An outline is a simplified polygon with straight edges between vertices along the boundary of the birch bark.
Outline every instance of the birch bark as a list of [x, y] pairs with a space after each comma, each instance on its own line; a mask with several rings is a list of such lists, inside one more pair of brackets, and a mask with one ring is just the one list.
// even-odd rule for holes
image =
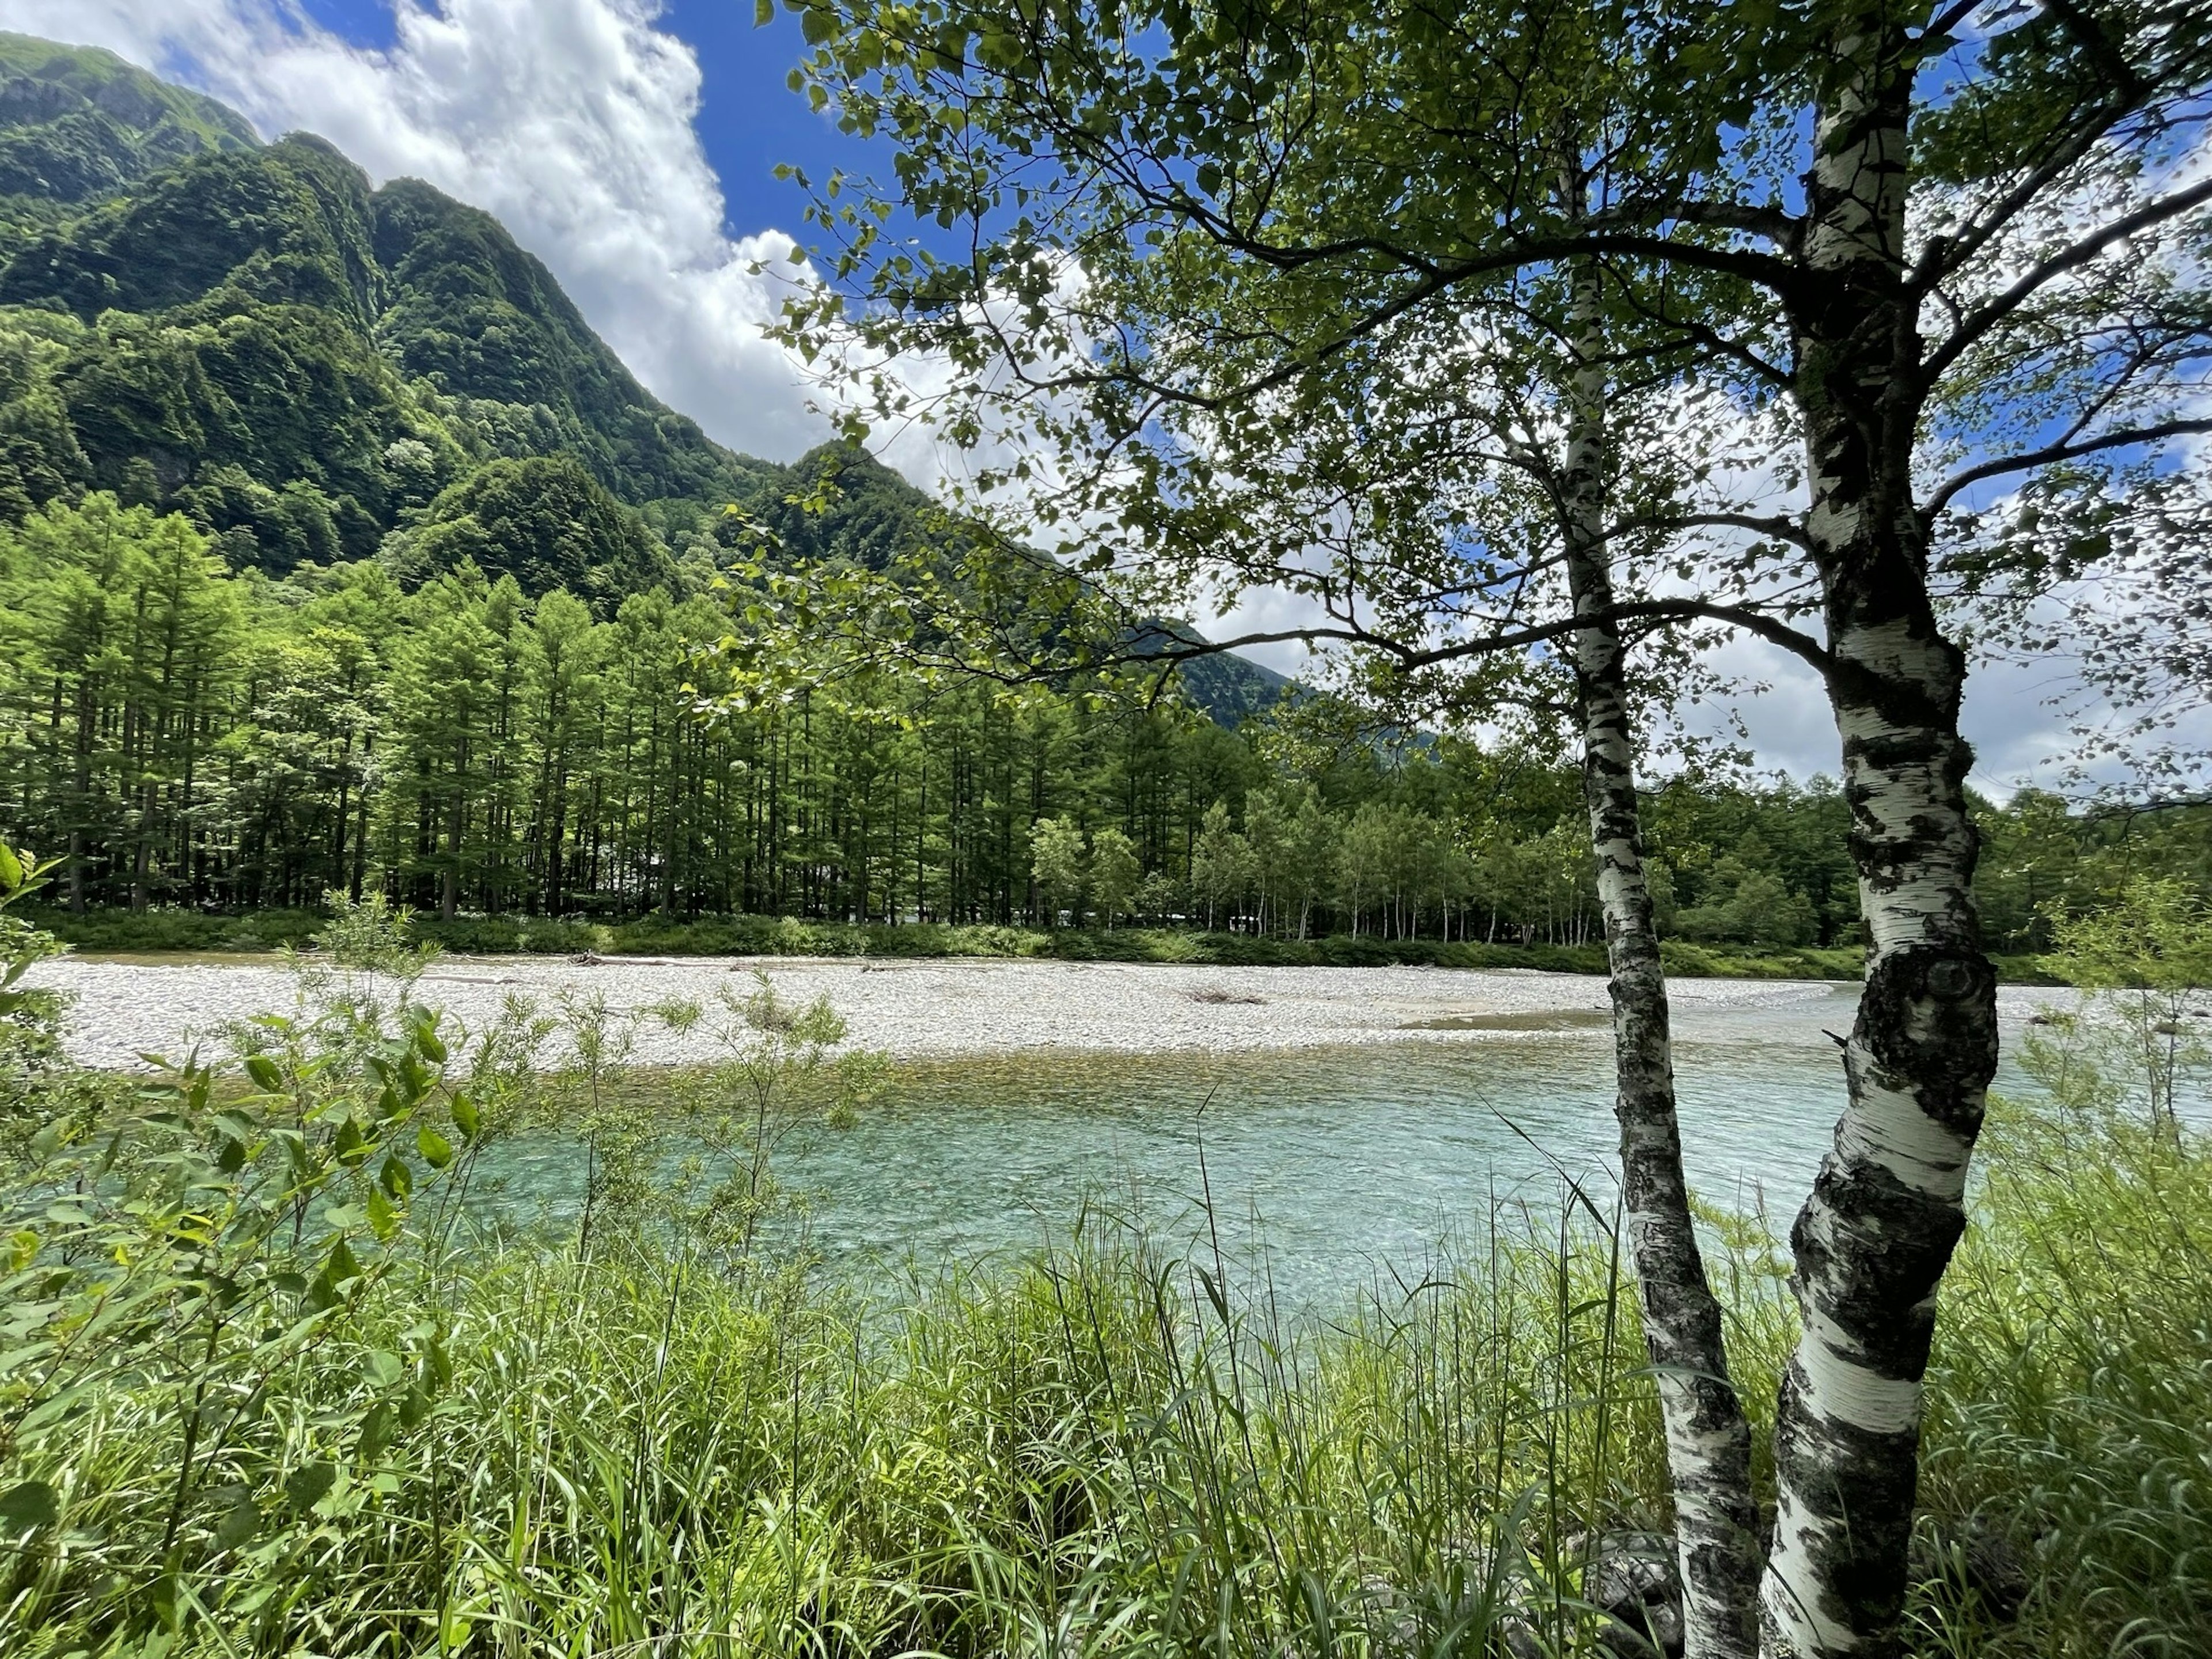
[[1833, 663], [1829, 677], [1869, 951], [1863, 999], [1844, 1055], [1849, 1101], [1791, 1238], [1802, 1334], [1780, 1389], [1776, 1435], [1778, 1519], [1760, 1602], [1766, 1651], [1811, 1659], [1894, 1652], [1906, 1581], [1923, 1399], [1940, 1279], [1963, 1230], [1966, 1177], [1996, 1055], [1994, 975], [1980, 946], [1971, 883], [1978, 845], [1962, 787], [1972, 756], [1958, 729], [1966, 659], [1938, 624], [1929, 594], [1927, 533], [1914, 499], [1910, 463], [1923, 400], [1920, 336], [1904, 281], [1907, 117], [1917, 53], [1904, 15], [1875, 1], [1855, 6], [1838, 28], [1817, 120], [1800, 290], [1793, 304], [1797, 389], [1810, 462], [1809, 531]]
[[1750, 1430], [1727, 1368], [1721, 1310], [1706, 1276], [1688, 1202], [1671, 1066], [1670, 1012], [1644, 860], [1634, 767], [1635, 736], [1620, 629], [1610, 617], [1615, 593], [1605, 528], [1607, 383], [1598, 273], [1591, 268], [1577, 277], [1577, 357], [1561, 489], [1565, 552], [1578, 629], [1573, 638], [1577, 692], [1584, 744], [1584, 790], [1609, 958], [1626, 1220], [1638, 1279], [1646, 1342], [1659, 1393], [1676, 1523], [1677, 1559], [1685, 1595], [1685, 1659], [1749, 1659], [1758, 1648], [1757, 1595], [1761, 1561], [1752, 1482]]

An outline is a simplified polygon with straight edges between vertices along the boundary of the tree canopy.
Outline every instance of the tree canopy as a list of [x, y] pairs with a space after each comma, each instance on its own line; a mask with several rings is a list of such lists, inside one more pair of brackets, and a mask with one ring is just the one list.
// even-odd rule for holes
[[[2212, 431], [2200, 394], [2212, 309], [2201, 252], [2212, 213], [2202, 152], [2212, 110], [2212, 21], [2200, 8], [2154, 3], [1589, 7], [1069, 5], [1006, 13], [955, 0], [890, 9], [796, 0], [817, 52], [799, 76], [850, 131], [896, 144], [890, 188], [833, 177], [815, 205], [841, 281], [793, 302], [787, 331], [844, 378], [855, 428], [920, 414], [984, 454], [983, 485], [1063, 532], [1059, 552], [1150, 608], [1264, 589], [1304, 603], [1286, 634], [1344, 648], [1380, 694], [1425, 694], [1458, 664], [1490, 664], [1459, 708], [1488, 717], [1508, 676], [1554, 661], [1569, 642], [1613, 962], [1624, 1178], [1669, 1442], [1691, 1648], [1701, 1655], [1849, 1654], [1893, 1646], [1905, 1583], [1923, 1374], [1998, 1043], [1995, 992], [1977, 907], [1960, 599], [2040, 594], [2051, 571], [2142, 561], [2203, 506], [2180, 446]], [[1632, 650], [1686, 623], [1756, 634], [1818, 670], [1834, 718], [1869, 950], [1866, 990], [1843, 1057], [1850, 1103], [1795, 1232], [1800, 1341], [1777, 1408], [1775, 1527], [1758, 1540], [1747, 1445], [1686, 1203], [1634, 790]], [[952, 364], [949, 393], [925, 406], [897, 375], [902, 353]], [[957, 258], [888, 235], [901, 211], [957, 232]]]

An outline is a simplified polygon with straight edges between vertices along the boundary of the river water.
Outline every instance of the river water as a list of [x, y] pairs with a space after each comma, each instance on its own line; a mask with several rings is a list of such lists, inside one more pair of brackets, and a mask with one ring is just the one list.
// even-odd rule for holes
[[[1554, 1215], [1569, 1178], [1608, 1204], [1613, 1144], [1610, 1029], [1584, 1013], [1526, 1022], [1553, 1029], [1485, 1030], [1476, 1038], [1211, 1055], [1042, 1052], [910, 1063], [851, 1128], [811, 1130], [776, 1163], [779, 1178], [807, 1194], [811, 1244], [831, 1265], [937, 1261], [1028, 1250], [1066, 1234], [1087, 1205], [1139, 1220], [1154, 1241], [1210, 1249], [1217, 1229], [1226, 1255], [1301, 1303], [1387, 1280], [1475, 1236], [1498, 1206]], [[1828, 1141], [1844, 1094], [1835, 1033], [1849, 1030], [1856, 986], [1781, 986], [1753, 1007], [1685, 1006], [1678, 1018], [1677, 1078], [1690, 1177], [1699, 1194], [1733, 1208], [1763, 1207], [1784, 1231]], [[498, 1162], [509, 1208], [538, 1203], [556, 1216], [572, 1208], [579, 1183], [574, 1146], [512, 1146]], [[2009, 1036], [2045, 994], [2005, 994]]]
[[[764, 965], [790, 997], [826, 996], [851, 1018], [854, 1042], [902, 1056], [890, 1087], [848, 1129], [809, 1128], [778, 1152], [778, 1178], [806, 1197], [806, 1237], [833, 1267], [1024, 1252], [1066, 1233], [1088, 1206], [1133, 1219], [1158, 1243], [1213, 1243], [1298, 1298], [1322, 1300], [1475, 1239], [1500, 1206], [1554, 1214], [1570, 1180], [1604, 1207], [1612, 1199], [1612, 1055], [1602, 981], [1563, 975], [1373, 969], [1242, 969], [1026, 963], [617, 963], [586, 967], [501, 958], [445, 963], [418, 988], [467, 1030], [518, 994], [544, 1005], [580, 988], [641, 1012], [673, 994], [704, 998]], [[1676, 1064], [1686, 1161], [1694, 1189], [1726, 1207], [1763, 1210], [1784, 1229], [1802, 1198], [1844, 1098], [1837, 1041], [1856, 1012], [1857, 985], [1698, 981], [1675, 986]], [[269, 959], [70, 959], [36, 971], [78, 999], [71, 1048], [92, 1063], [121, 1064], [148, 1050], [178, 1052], [228, 1018], [291, 1003], [295, 981]], [[486, 1210], [510, 1222], [571, 1221], [583, 1193], [583, 1155], [574, 1139], [550, 1134], [499, 1146], [486, 1159]], [[2006, 987], [1998, 998], [2008, 1055], [2036, 1009], [2072, 994]], [[639, 1052], [641, 1062], [682, 1066], [709, 1053], [664, 1042]], [[2008, 1059], [1998, 1086], [2021, 1082]]]

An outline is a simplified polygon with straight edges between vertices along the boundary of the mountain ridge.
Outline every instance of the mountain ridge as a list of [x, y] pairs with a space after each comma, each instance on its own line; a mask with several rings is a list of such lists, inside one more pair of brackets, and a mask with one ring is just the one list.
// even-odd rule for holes
[[255, 146], [259, 141], [250, 123], [219, 101], [162, 80], [102, 49], [70, 46], [19, 33], [0, 31], [0, 197], [27, 197], [62, 204], [85, 201], [203, 150]]
[[[872, 564], [924, 537], [930, 498], [880, 464], [822, 445], [787, 466], [730, 451], [647, 390], [585, 320], [552, 274], [491, 216], [411, 178], [380, 185], [327, 140], [296, 132], [264, 144], [237, 113], [103, 52], [0, 33], [0, 156], [27, 158], [0, 187], [0, 518], [17, 520], [51, 500], [95, 489], [192, 517], [215, 537], [229, 564], [271, 571], [383, 556], [417, 580], [462, 556], [541, 589], [563, 584], [605, 609], [635, 582], [696, 586], [727, 561], [727, 503], [776, 524], [796, 550]], [[1192, 700], [1231, 722], [1279, 696], [1281, 677], [1241, 659], [1218, 659], [1185, 673]], [[829, 515], [803, 522], [787, 508], [830, 465], [844, 488]]]

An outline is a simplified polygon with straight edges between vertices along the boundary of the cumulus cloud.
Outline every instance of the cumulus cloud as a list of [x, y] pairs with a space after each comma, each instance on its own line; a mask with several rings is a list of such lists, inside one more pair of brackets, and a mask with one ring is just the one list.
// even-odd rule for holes
[[[811, 280], [805, 267], [786, 262], [793, 239], [770, 226], [736, 237], [726, 227], [724, 194], [694, 130], [702, 75], [690, 47], [661, 27], [659, 0], [395, 0], [392, 45], [362, 47], [312, 22], [291, 0], [0, 0], [0, 27], [105, 47], [224, 100], [270, 136], [300, 128], [325, 136], [380, 180], [412, 174], [495, 216], [552, 270], [592, 324], [653, 392], [735, 449], [788, 459], [828, 435], [798, 365], [763, 334], [791, 283]], [[2049, 774], [2073, 742], [2050, 700], [2065, 688], [2063, 664], [1983, 663], [1969, 688], [1965, 721], [1978, 750], [1977, 784], [1997, 788]], [[1740, 641], [1721, 652], [1723, 670], [1765, 686], [1737, 705], [1761, 761], [1802, 776], [1836, 767], [1836, 738], [1819, 681], [1801, 662], [1755, 641]], [[1271, 590], [1247, 592], [1206, 625], [1221, 635], [1281, 629], [1316, 619], [1310, 601]], [[965, 465], [918, 427], [884, 434], [884, 458], [925, 487], [956, 483]], [[1284, 644], [1250, 653], [1288, 672], [1310, 672], [1304, 647]], [[927, 365], [903, 365], [924, 399], [943, 389]], [[2193, 160], [2212, 166], [2212, 145]]]
[[702, 75], [690, 46], [660, 27], [654, 0], [397, 0], [394, 42], [385, 51], [360, 47], [310, 21], [285, 0], [0, 0], [0, 25], [56, 39], [102, 46], [205, 90], [242, 112], [267, 136], [302, 129], [326, 137], [379, 180], [413, 175], [495, 216], [550, 268], [594, 327], [651, 390], [732, 448], [788, 459], [828, 435], [793, 361], [763, 334], [790, 282], [807, 280], [806, 270], [785, 263], [793, 238], [769, 227], [740, 238], [726, 232], [722, 189], [694, 130]]

